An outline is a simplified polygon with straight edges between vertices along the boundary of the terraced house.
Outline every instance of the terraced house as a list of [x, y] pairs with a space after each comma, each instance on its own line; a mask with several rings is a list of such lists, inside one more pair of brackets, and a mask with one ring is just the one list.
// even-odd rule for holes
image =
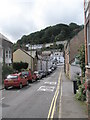
[[13, 59], [12, 55], [12, 51], [13, 43], [6, 38], [5, 36], [0, 33], [0, 63], [5, 64], [9, 66], [12, 64], [12, 57]]

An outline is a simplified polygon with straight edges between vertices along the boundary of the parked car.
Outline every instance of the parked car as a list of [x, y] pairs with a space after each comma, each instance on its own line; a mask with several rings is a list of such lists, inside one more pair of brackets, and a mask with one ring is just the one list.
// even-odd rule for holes
[[51, 69], [52, 72], [55, 70], [53, 66], [49, 68]]
[[36, 74], [37, 79], [41, 79], [42, 77], [42, 75], [40, 71], [34, 71], [34, 74]]
[[31, 82], [32, 82], [32, 75], [28, 73], [30, 72], [28, 71], [24, 71], [22, 72], [23, 76], [27, 77], [28, 81]]
[[41, 78], [46, 77], [46, 72], [42, 70], [39, 70], [40, 75], [41, 73]]
[[32, 77], [32, 81], [33, 80], [37, 81], [37, 77], [36, 73], [33, 73]]
[[52, 73], [52, 71], [49, 67], [48, 72], [48, 74]]
[[37, 79], [37, 77], [35, 73], [33, 74], [32, 75], [30, 71], [23, 71], [22, 73], [26, 78], [27, 76], [28, 81], [31, 82], [38, 80]]
[[12, 74], [8, 75], [6, 79], [4, 81], [4, 85], [5, 89], [9, 89], [7, 88], [11, 86], [15, 87], [19, 87], [21, 89], [24, 85], [28, 85], [29, 82], [26, 76], [21, 73], [17, 73], [19, 74]]

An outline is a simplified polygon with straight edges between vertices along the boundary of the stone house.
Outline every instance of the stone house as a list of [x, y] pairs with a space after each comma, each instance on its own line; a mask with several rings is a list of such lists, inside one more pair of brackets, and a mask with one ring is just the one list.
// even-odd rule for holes
[[[65, 58], [65, 62], [64, 69], [67, 76], [71, 79], [73, 79], [72, 76], [71, 71], [72, 73], [72, 68], [74, 70], [71, 65], [72, 65], [72, 64], [75, 60], [76, 57], [78, 53], [78, 51], [80, 48], [84, 43], [84, 30], [81, 30], [78, 34], [74, 36], [71, 40], [67, 41], [67, 44], [66, 42], [64, 46], [65, 54], [64, 52], [65, 56], [64, 54]], [[74, 68], [77, 69], [77, 72], [80, 72], [80, 68]]]

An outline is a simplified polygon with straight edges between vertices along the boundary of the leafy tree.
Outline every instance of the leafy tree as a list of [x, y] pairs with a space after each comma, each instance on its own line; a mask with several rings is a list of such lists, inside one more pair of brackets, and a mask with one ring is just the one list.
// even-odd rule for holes
[[[21, 37], [22, 38], [18, 40], [16, 44], [20, 45], [25, 44], [31, 43], [32, 44], [41, 44], [53, 42], [54, 40], [57, 41], [62, 41], [70, 39], [75, 35], [81, 30], [83, 29], [82, 24], [81, 26], [74, 23], [72, 23], [68, 25], [64, 24], [59, 24], [52, 26], [46, 27], [45, 29], [32, 33], [28, 35], [24, 35]], [[13, 46], [16, 47], [16, 46], [17, 45]]]

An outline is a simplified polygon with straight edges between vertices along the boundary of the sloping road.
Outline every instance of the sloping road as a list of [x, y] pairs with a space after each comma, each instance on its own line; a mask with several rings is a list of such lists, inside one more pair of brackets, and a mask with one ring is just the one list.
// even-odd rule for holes
[[57, 88], [58, 81], [60, 72], [62, 67], [58, 67], [56, 71], [55, 71], [49, 76], [31, 84], [29, 84], [29, 86], [22, 87], [24, 88], [20, 90], [18, 89], [12, 89], [12, 88], [8, 90], [3, 90], [2, 93], [2, 117], [5, 118], [47, 118], [51, 104], [53, 98], [56, 90]]

